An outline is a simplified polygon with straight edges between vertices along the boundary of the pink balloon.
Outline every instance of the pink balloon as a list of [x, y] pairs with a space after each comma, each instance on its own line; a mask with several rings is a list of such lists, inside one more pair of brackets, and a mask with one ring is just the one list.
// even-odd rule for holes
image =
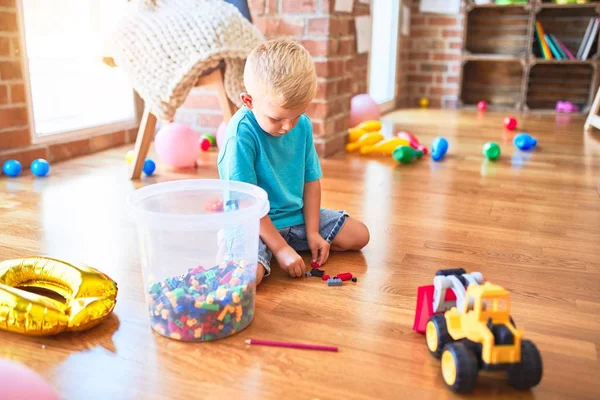
[[226, 132], [227, 125], [224, 120], [219, 126], [217, 131], [216, 138], [218, 148], [221, 148]]
[[180, 123], [171, 123], [160, 129], [155, 138], [155, 150], [160, 159], [165, 163], [174, 167], [179, 168], [193, 167], [200, 152], [197, 133], [187, 126]]
[[0, 395], [2, 399], [21, 400], [27, 400], [31, 399], [42, 400], [60, 400], [52, 386], [39, 375], [31, 369], [20, 363], [4, 359], [0, 359]]
[[379, 105], [374, 101], [370, 95], [366, 94], [358, 94], [351, 99], [351, 104], [349, 126], [351, 128], [355, 127], [363, 122], [371, 120], [379, 120], [381, 116]]

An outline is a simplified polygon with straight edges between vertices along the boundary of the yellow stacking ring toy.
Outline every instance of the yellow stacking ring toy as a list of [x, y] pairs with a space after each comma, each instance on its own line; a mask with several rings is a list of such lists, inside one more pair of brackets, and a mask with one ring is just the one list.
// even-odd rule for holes
[[[53, 335], [66, 331], [80, 331], [88, 329], [102, 322], [114, 309], [118, 290], [116, 282], [101, 272], [93, 268], [46, 257], [31, 257], [0, 262], [0, 330], [35, 336], [44, 336]], [[48, 293], [52, 298], [36, 293]], [[65, 301], [56, 300], [61, 298]]]

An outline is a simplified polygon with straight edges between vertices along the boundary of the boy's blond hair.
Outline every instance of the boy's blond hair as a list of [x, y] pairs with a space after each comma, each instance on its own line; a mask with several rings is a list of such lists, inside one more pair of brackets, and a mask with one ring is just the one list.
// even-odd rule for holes
[[273, 102], [286, 109], [293, 109], [308, 103], [317, 95], [317, 81], [314, 63], [308, 51], [298, 43], [290, 39], [274, 39], [258, 45], [250, 54], [247, 59], [244, 74], [244, 82], [247, 89], [255, 88], [270, 96]]

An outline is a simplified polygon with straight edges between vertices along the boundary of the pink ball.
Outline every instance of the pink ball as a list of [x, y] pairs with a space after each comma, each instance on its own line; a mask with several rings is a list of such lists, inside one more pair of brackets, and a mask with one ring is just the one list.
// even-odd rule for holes
[[221, 148], [227, 129], [227, 125], [224, 120], [219, 126], [217, 131], [216, 138], [217, 145], [219, 149]]
[[170, 123], [162, 128], [155, 137], [155, 150], [161, 160], [167, 164], [177, 168], [193, 167], [199, 155], [200, 150], [198, 144], [198, 136], [195, 131], [183, 124], [179, 123]]
[[59, 397], [50, 384], [34, 371], [20, 363], [4, 359], [0, 359], [0, 391], [2, 399], [21, 400], [27, 400], [31, 399], [42, 400], [59, 400]]
[[378, 104], [374, 101], [370, 95], [366, 94], [360, 94], [355, 96], [351, 100], [351, 106], [349, 123], [349, 127], [353, 128], [363, 122], [371, 120], [379, 120], [381, 116], [381, 112]]
[[517, 121], [515, 118], [511, 117], [506, 117], [504, 120], [504, 126], [509, 130], [515, 130], [517, 126]]
[[487, 102], [482, 100], [478, 102], [477, 107], [479, 110], [484, 111], [487, 109]]

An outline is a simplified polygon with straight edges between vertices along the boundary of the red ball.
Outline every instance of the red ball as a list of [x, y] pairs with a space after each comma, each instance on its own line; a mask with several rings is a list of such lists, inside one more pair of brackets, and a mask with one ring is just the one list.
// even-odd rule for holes
[[511, 130], [515, 130], [517, 127], [517, 121], [515, 118], [511, 117], [506, 117], [504, 120], [504, 125], [506, 129]]
[[211, 143], [209, 139], [207, 138], [201, 138], [200, 141], [200, 146], [201, 150], [205, 152], [209, 150], [211, 146]]
[[204, 209], [209, 212], [221, 212], [225, 209], [223, 207], [223, 203], [221, 200], [213, 199], [215, 200], [210, 200], [205, 203], [204, 205]]
[[479, 110], [483, 111], [487, 110], [488, 105], [487, 102], [482, 100], [478, 102], [477, 107]]

